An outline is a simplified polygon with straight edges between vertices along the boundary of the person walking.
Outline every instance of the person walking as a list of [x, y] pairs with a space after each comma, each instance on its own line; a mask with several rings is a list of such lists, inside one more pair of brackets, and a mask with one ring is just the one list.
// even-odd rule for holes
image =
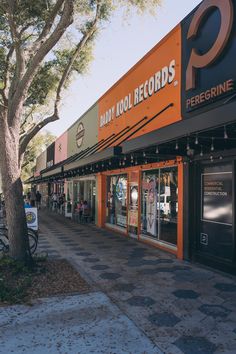
[[36, 190], [34, 186], [31, 190], [30, 197], [30, 203], [32, 207], [35, 207], [36, 201]]
[[38, 190], [36, 193], [36, 206], [39, 210], [41, 205], [41, 200], [42, 196], [40, 192]]

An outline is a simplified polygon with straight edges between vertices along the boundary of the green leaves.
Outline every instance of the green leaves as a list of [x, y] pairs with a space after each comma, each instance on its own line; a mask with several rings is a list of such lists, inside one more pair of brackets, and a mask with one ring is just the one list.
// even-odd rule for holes
[[25, 106], [36, 105], [42, 105], [46, 103], [47, 98], [50, 93], [55, 91], [57, 84], [59, 81], [60, 76], [60, 72], [57, 72], [54, 61], [50, 61], [46, 63], [45, 63], [39, 70], [32, 83], [29, 89], [28, 96], [25, 102]]

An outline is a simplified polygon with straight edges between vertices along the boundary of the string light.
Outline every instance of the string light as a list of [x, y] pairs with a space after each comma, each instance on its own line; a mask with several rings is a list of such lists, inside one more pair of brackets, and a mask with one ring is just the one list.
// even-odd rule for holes
[[203, 146], [201, 144], [201, 149], [200, 156], [202, 157], [204, 155], [203, 152]]
[[175, 150], [178, 150], [179, 148], [178, 141], [176, 140]]
[[127, 157], [126, 159], [126, 154], [124, 157], [124, 161], [126, 161]]
[[198, 145], [199, 144], [198, 135], [199, 134], [196, 134], [195, 141], [195, 145]]
[[137, 158], [135, 161], [135, 165], [139, 164], [138, 163]]
[[143, 157], [147, 156], [146, 155], [145, 151], [144, 153], [143, 151]]
[[190, 150], [189, 137], [187, 140], [187, 144], [186, 149], [189, 150]]
[[212, 163], [213, 161], [213, 156], [211, 154], [210, 159]]
[[212, 137], [211, 151], [214, 151], [215, 150], [214, 145], [214, 137]]
[[224, 139], [228, 139], [228, 136], [226, 126], [224, 126]]
[[157, 145], [156, 150], [156, 154], [159, 154], [159, 149]]

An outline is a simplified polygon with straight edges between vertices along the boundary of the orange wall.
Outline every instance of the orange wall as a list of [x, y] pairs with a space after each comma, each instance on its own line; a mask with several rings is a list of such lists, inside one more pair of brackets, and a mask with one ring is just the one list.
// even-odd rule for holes
[[[133, 138], [177, 121], [181, 119], [180, 100], [181, 102], [181, 27], [179, 25], [172, 31], [159, 43], [139, 62], [123, 77], [110, 89], [102, 96], [98, 102], [98, 121], [98, 134], [99, 140], [105, 138], [113, 133], [117, 133], [126, 127], [131, 126], [147, 115], [149, 119], [172, 102], [174, 105], [133, 136]], [[173, 74], [169, 73], [170, 80], [172, 79], [171, 83], [167, 82], [165, 86], [141, 101], [136, 105], [134, 105], [135, 95], [134, 91], [166, 66], [168, 67], [173, 60], [175, 60], [175, 75], [173, 79]], [[117, 103], [129, 95], [132, 107], [118, 117], [116, 117]], [[112, 116], [110, 122], [100, 127], [101, 118], [109, 109]], [[150, 93], [153, 92], [150, 85]]]
[[[158, 162], [150, 164], [139, 166], [135, 166], [127, 168], [123, 168], [116, 170], [106, 171], [102, 173], [97, 174], [98, 188], [98, 221], [97, 225], [100, 227], [104, 227], [105, 223], [106, 213], [106, 177], [111, 175], [126, 174], [128, 175], [128, 185], [133, 180], [137, 181], [137, 177], [133, 178], [134, 174], [139, 174], [139, 216], [138, 239], [145, 243], [149, 243], [154, 246], [174, 254], [180, 259], [183, 259], [183, 164], [181, 158], [177, 158], [176, 160], [172, 160], [163, 162]], [[157, 244], [156, 241], [148, 240], [144, 240], [140, 238], [141, 211], [141, 172], [144, 171], [169, 166], [178, 166], [178, 217], [177, 240], [177, 250], [173, 250], [163, 244]], [[128, 236], [128, 226], [122, 233]], [[127, 200], [127, 207], [129, 202]]]

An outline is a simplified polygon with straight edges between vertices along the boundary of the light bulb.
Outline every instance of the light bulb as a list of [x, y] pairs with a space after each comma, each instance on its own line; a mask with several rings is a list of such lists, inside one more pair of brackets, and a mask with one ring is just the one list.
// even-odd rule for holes
[[228, 139], [228, 134], [227, 133], [226, 126], [224, 126], [224, 139]]
[[189, 137], [187, 140], [187, 144], [186, 149], [189, 150], [190, 150]]
[[200, 155], [202, 158], [203, 154], [203, 147], [201, 145], [201, 150]]
[[212, 137], [211, 151], [214, 151], [215, 147], [214, 149], [214, 138]]

